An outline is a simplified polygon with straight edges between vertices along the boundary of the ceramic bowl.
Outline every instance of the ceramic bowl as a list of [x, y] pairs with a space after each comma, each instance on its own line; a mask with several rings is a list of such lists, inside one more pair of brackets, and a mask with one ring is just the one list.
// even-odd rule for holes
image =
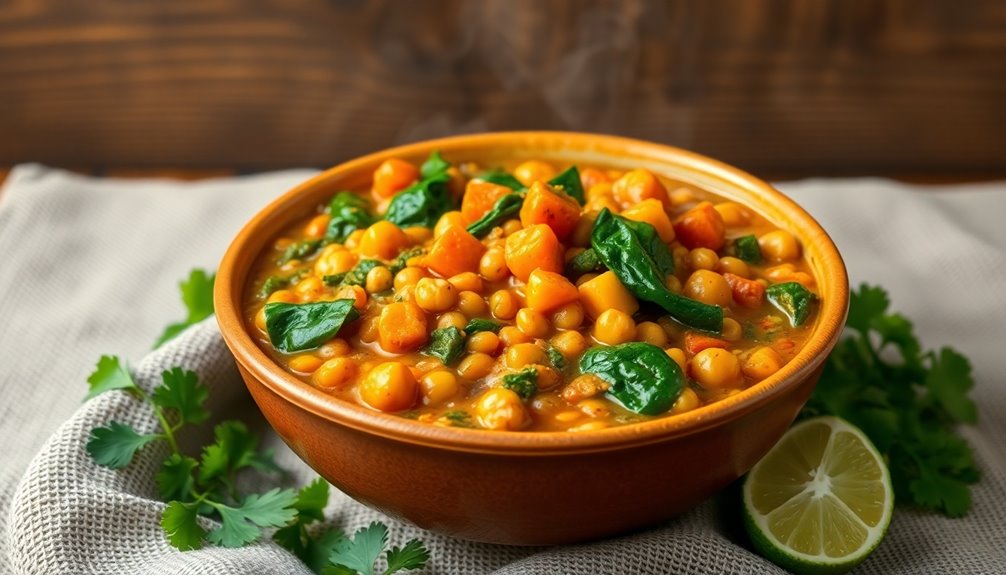
[[[843, 261], [825, 230], [797, 204], [761, 180], [723, 163], [678, 148], [617, 137], [576, 133], [516, 132], [459, 136], [393, 148], [340, 164], [288, 191], [257, 214], [234, 239], [219, 268], [215, 291], [216, 318], [250, 393], [275, 431], [314, 470], [352, 498], [417, 526], [464, 539], [505, 544], [557, 544], [596, 539], [657, 524], [695, 506], [744, 474], [783, 435], [812, 391], [827, 355], [840, 336], [848, 306], [848, 283]], [[485, 165], [535, 158], [558, 164], [580, 164], [618, 169], [645, 168], [666, 178], [702, 188], [742, 203], [798, 237], [818, 283], [821, 302], [818, 318], [806, 344], [796, 357], [771, 377], [722, 401], [682, 414], [636, 424], [586, 432], [506, 432], [440, 427], [378, 412], [337, 399], [290, 376], [254, 343], [242, 314], [243, 295], [252, 262], [281, 229], [310, 212], [337, 190], [367, 186], [376, 165], [393, 156], [419, 163], [434, 149], [453, 161], [470, 160]]]

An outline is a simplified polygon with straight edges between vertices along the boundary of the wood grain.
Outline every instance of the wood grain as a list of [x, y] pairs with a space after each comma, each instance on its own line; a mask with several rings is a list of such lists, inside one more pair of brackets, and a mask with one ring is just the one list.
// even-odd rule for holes
[[817, 174], [1002, 172], [1006, 165], [1006, 3], [998, 0], [791, 0], [635, 0], [623, 1], [450, 0], [430, 2], [191, 0], [132, 2], [123, 0], [0, 0], [0, 165], [33, 160], [58, 165], [261, 169], [326, 165], [393, 144], [452, 133], [504, 129], [570, 129], [617, 133], [684, 146], [761, 173]]

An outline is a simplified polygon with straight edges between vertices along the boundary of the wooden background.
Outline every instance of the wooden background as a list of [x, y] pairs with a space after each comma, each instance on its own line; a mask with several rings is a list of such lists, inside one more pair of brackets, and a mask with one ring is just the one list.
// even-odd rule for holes
[[624, 1], [466, 0], [447, 1], [271, 0], [0, 0], [0, 166], [29, 160], [76, 168], [223, 168], [247, 171], [295, 166], [321, 166], [396, 143], [459, 132], [540, 128], [610, 132], [671, 143], [706, 153], [762, 174], [809, 175], [876, 174], [1006, 174], [1006, 2], [999, 0], [727, 0]]

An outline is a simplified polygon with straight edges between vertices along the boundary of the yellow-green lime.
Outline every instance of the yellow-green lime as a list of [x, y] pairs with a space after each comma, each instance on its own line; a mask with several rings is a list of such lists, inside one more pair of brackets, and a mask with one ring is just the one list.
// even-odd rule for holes
[[810, 575], [841, 573], [851, 569], [866, 558], [882, 540], [892, 517], [894, 496], [889, 474], [883, 458], [862, 431], [841, 419], [833, 417], [819, 417], [795, 424], [749, 473], [743, 487], [745, 524], [755, 546], [767, 559], [796, 573]]

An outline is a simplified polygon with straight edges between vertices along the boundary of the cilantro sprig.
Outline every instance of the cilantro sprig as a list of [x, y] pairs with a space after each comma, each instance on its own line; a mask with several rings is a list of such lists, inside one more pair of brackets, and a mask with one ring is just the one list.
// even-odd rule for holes
[[[127, 393], [151, 407], [160, 428], [145, 434], [118, 420], [93, 429], [86, 449], [96, 464], [113, 469], [125, 468], [144, 447], [162, 440], [170, 449], [154, 478], [161, 498], [167, 503], [160, 521], [168, 541], [181, 551], [199, 549], [209, 543], [225, 547], [240, 547], [260, 540], [266, 530], [274, 529], [272, 540], [292, 552], [316, 573], [374, 575], [377, 561], [387, 545], [388, 529], [382, 523], [374, 523], [348, 539], [340, 529], [322, 527], [330, 487], [321, 477], [299, 490], [275, 488], [261, 493], [239, 493], [237, 475], [247, 469], [269, 472], [282, 472], [268, 450], [258, 450], [259, 438], [240, 421], [225, 420], [214, 427], [214, 441], [198, 451], [198, 457], [181, 451], [177, 437], [182, 427], [203, 423], [211, 417], [205, 405], [209, 394], [195, 373], [176, 366], [161, 373], [161, 382], [149, 392], [138, 385], [125, 362], [113, 355], [102, 356], [88, 379], [89, 390], [85, 400], [116, 389]], [[212, 275], [195, 269], [182, 284], [182, 295], [189, 312], [187, 321], [170, 326], [158, 341], [157, 346], [212, 313]], [[430, 555], [421, 541], [413, 539], [400, 548], [394, 546], [384, 554], [385, 575], [424, 567]], [[207, 520], [215, 520], [220, 525], [214, 526]]]
[[910, 321], [900, 314], [889, 312], [890, 300], [882, 288], [864, 284], [851, 294], [846, 333], [828, 359], [819, 383], [803, 412], [805, 416], [829, 414], [840, 416], [863, 430], [887, 459], [897, 502], [940, 512], [952, 517], [965, 516], [971, 504], [970, 485], [978, 481], [979, 475], [971, 449], [956, 431], [958, 424], [976, 424], [978, 410], [968, 394], [974, 385], [970, 362], [950, 346], [935, 350], [923, 350]]

